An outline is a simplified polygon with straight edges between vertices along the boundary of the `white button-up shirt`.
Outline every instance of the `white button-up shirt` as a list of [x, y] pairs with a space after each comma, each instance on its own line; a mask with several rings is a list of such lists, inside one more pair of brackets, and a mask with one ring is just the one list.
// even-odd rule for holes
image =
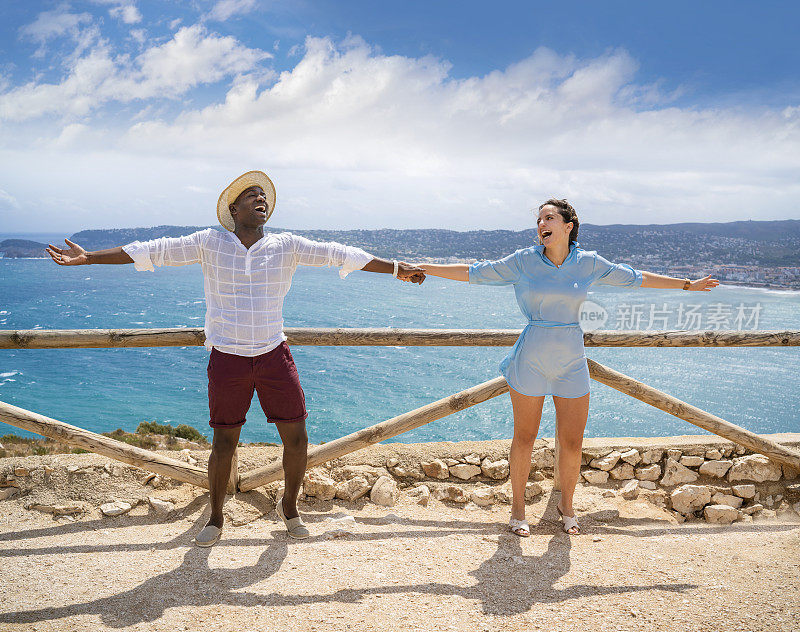
[[153, 271], [155, 266], [175, 266], [200, 263], [203, 269], [206, 306], [205, 331], [207, 348], [214, 347], [223, 352], [250, 357], [268, 352], [284, 341], [282, 309], [285, 296], [290, 288], [292, 277], [298, 265], [340, 267], [341, 279], [353, 271], [363, 268], [374, 257], [362, 249], [331, 242], [317, 242], [289, 233], [268, 234], [247, 249], [232, 232], [208, 229], [176, 238], [161, 238], [144, 242], [135, 241], [122, 248], [133, 259], [135, 269]]

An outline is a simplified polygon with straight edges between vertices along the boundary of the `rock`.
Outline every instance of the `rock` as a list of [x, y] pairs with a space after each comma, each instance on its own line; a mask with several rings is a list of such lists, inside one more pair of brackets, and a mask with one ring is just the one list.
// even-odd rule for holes
[[470, 495], [470, 500], [480, 507], [484, 507], [492, 505], [494, 502], [494, 492], [489, 486], [472, 491]]
[[650, 480], [640, 480], [639, 482], [639, 486], [644, 489], [651, 490], [656, 490], [657, 486], [655, 482]]
[[627, 500], [634, 500], [638, 496], [639, 492], [639, 481], [635, 479], [627, 481], [620, 491], [620, 495]]
[[659, 463], [663, 457], [664, 451], [663, 449], [650, 449], [645, 451], [641, 454], [642, 460], [642, 464], [647, 465], [652, 464]]
[[610, 470], [609, 474], [612, 479], [619, 480], [628, 480], [634, 478], [634, 469], [632, 465], [628, 463], [622, 463]]
[[401, 462], [395, 457], [389, 457], [391, 458], [387, 459], [386, 464], [385, 464], [387, 468], [392, 468], [397, 466]]
[[13, 487], [4, 487], [0, 489], [0, 500], [5, 500], [10, 498], [17, 492], [17, 488]]
[[733, 462], [729, 460], [713, 460], [711, 461], [707, 461], [702, 464], [699, 469], [699, 474], [710, 476], [717, 478], [723, 478], [733, 464]]
[[447, 485], [449, 486], [440, 487], [434, 490], [432, 494], [437, 500], [445, 500], [460, 503], [468, 503], [469, 498], [462, 488], [454, 485]]
[[545, 475], [541, 472], [537, 470], [534, 471], [531, 471], [529, 475], [529, 479], [535, 482], [540, 482], [546, 479]]
[[397, 466], [392, 469], [392, 473], [397, 477], [403, 479], [423, 480], [426, 477], [416, 464], [409, 467]]
[[179, 455], [179, 459], [184, 461], [191, 465], [197, 465], [197, 460], [190, 454], [190, 450], [187, 448], [181, 450]]
[[696, 481], [698, 477], [697, 473], [687, 468], [674, 459], [669, 457], [666, 462], [664, 475], [660, 482], [664, 486], [673, 486]]
[[787, 519], [792, 517], [794, 512], [789, 504], [784, 502], [778, 508], [776, 512], [777, 517], [783, 519]]
[[792, 480], [800, 478], [800, 469], [796, 469], [786, 464], [782, 465], [783, 470], [783, 474], [784, 478], [788, 480]]
[[357, 476], [363, 476], [368, 482], [372, 486], [380, 476], [390, 476], [389, 471], [385, 468], [366, 465], [350, 465], [337, 468], [331, 472], [331, 477], [338, 481], [348, 480]]
[[372, 487], [370, 494], [370, 500], [374, 503], [383, 506], [391, 506], [395, 505], [399, 497], [399, 489], [395, 480], [388, 476], [380, 476]]
[[431, 495], [430, 489], [425, 485], [420, 485], [406, 490], [406, 494], [420, 505], [427, 506]]
[[787, 500], [791, 503], [795, 502], [800, 501], [800, 484], [791, 484], [786, 486], [785, 491], [785, 496]]
[[425, 475], [431, 478], [441, 479], [445, 479], [449, 477], [449, 467], [445, 462], [439, 459], [434, 459], [436, 460], [420, 463]]
[[601, 471], [609, 471], [613, 469], [621, 457], [621, 453], [616, 450], [605, 456], [594, 459], [590, 462], [590, 466]]
[[175, 505], [171, 502], [150, 496], [148, 499], [148, 503], [155, 513], [160, 516], [167, 516], [175, 510]]
[[635, 473], [635, 477], [641, 481], [657, 481], [661, 476], [661, 466], [657, 464], [653, 464], [636, 468]]
[[525, 489], [525, 500], [531, 500], [543, 493], [543, 489], [538, 483], [534, 482], [527, 482]]
[[532, 452], [532, 470], [544, 470], [542, 469], [550, 470], [555, 468], [555, 459], [554, 450], [549, 448], [541, 448]]
[[496, 499], [500, 502], [508, 504], [512, 502], [513, 494], [510, 480], [502, 485], [494, 488], [494, 494]]
[[687, 485], [678, 486], [670, 495], [673, 509], [684, 515], [690, 514], [700, 509], [707, 504], [711, 502], [711, 490], [708, 486]]
[[328, 539], [333, 539], [357, 534], [357, 527], [355, 519], [352, 515], [344, 514], [339, 513], [325, 518], [324, 523], [325, 531], [323, 535]]
[[608, 472], [592, 469], [586, 469], [581, 471], [581, 474], [588, 483], [598, 485], [607, 483], [609, 476]]
[[733, 494], [741, 498], [746, 499], [751, 499], [755, 497], [756, 493], [756, 489], [755, 485], [751, 484], [744, 484], [740, 485], [736, 485], [732, 486]]
[[122, 501], [114, 501], [105, 503], [100, 506], [100, 510], [103, 515], [112, 517], [121, 515], [129, 512], [132, 508], [132, 504]]
[[760, 519], [767, 520], [774, 520], [777, 515], [776, 511], [768, 509], [763, 509], [762, 511], [754, 515]]
[[748, 515], [753, 514], [760, 512], [764, 510], [764, 506], [758, 503], [754, 503], [754, 504], [749, 506], [742, 509], [743, 512]]
[[496, 461], [492, 461], [487, 457], [481, 464], [481, 469], [484, 475], [495, 480], [501, 480], [507, 478], [509, 475], [510, 469], [508, 460], [502, 459]]
[[679, 462], [683, 455], [682, 451], [678, 449], [668, 449], [667, 452], [667, 458], [670, 458]]
[[717, 460], [722, 459], [723, 455], [721, 451], [715, 448], [706, 450], [705, 454], [705, 458], [711, 460]]
[[[640, 482], [640, 493], [639, 498], [643, 499], [653, 505], [666, 510], [667, 502], [667, 493], [665, 490], [659, 489], [652, 490], [648, 488], [644, 488]], [[649, 483], [655, 485], [652, 481], [645, 481], [644, 484]]]
[[481, 473], [481, 469], [478, 465], [464, 464], [457, 464], [449, 468], [450, 474], [462, 480], [468, 480]]
[[770, 481], [776, 481], [780, 480], [782, 473], [780, 465], [773, 463], [765, 456], [758, 454], [754, 454], [737, 458], [733, 461], [733, 465], [728, 472], [728, 482], [747, 481], [761, 482]]
[[452, 466], [457, 465], [461, 462], [457, 459], [451, 458], [446, 458], [442, 460], [447, 464], [445, 465]]
[[743, 501], [740, 497], [717, 492], [712, 497], [711, 502], [716, 505], [726, 505], [738, 509], [742, 506]]
[[621, 460], [633, 466], [635, 466], [641, 462], [642, 458], [638, 450], [632, 449], [621, 453]]
[[463, 461], [468, 464], [479, 466], [481, 463], [481, 459], [479, 455], [475, 453], [473, 453], [463, 457]]
[[794, 503], [792, 506], [793, 511], [797, 514], [800, 515], [800, 502], [796, 502], [798, 503]]
[[30, 471], [26, 468], [21, 466], [15, 467], [14, 474], [14, 475], [18, 477], [27, 477], [30, 475]]
[[605, 498], [612, 498], [616, 496], [616, 494], [613, 490], [607, 489], [602, 492], [602, 497]]
[[348, 502], [352, 502], [362, 497], [368, 493], [372, 487], [367, 479], [363, 476], [357, 476], [351, 479], [337, 483], [335, 487], [335, 497], [344, 500]]
[[315, 468], [308, 471], [305, 476], [303, 483], [303, 493], [321, 500], [332, 500], [336, 494], [336, 482], [323, 471]]
[[682, 456], [679, 461], [679, 462], [686, 467], [697, 467], [702, 465], [705, 461], [704, 457], [700, 456]]
[[724, 504], [712, 504], [714, 505], [709, 505], [704, 508], [704, 516], [707, 522], [717, 524], [730, 524], [736, 520], [737, 520], [739, 513], [735, 508]]

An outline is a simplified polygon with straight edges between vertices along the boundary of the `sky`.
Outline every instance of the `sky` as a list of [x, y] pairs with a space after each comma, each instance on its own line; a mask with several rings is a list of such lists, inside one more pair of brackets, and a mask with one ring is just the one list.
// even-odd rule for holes
[[800, 51], [796, 35], [800, 6], [793, 2], [705, 1], [658, 3], [619, 0], [570, 2], [368, 1], [176, 0], [60, 0], [0, 3], [0, 233], [76, 231], [93, 228], [215, 224], [218, 193], [236, 176], [253, 168], [265, 171], [277, 185], [277, 206], [269, 223], [283, 228], [370, 229], [380, 228], [527, 229], [533, 225], [533, 209], [550, 197], [568, 198], [585, 224], [800, 219]]

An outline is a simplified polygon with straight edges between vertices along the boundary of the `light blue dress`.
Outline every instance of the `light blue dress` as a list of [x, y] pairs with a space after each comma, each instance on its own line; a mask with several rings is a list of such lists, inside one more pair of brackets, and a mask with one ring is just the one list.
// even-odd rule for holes
[[545, 256], [543, 244], [521, 249], [501, 260], [476, 262], [469, 267], [469, 283], [499, 285], [513, 285], [520, 309], [528, 319], [528, 324], [507, 356], [500, 365], [500, 372], [514, 390], [529, 396], [552, 395], [569, 398], [581, 397], [589, 393], [589, 376], [583, 343], [583, 333], [579, 323], [580, 305], [586, 300], [588, 290], [592, 285], [641, 286], [643, 280], [642, 273], [625, 264], [612, 263], [595, 252], [582, 250], [577, 242], [571, 242], [568, 256], [559, 268]]

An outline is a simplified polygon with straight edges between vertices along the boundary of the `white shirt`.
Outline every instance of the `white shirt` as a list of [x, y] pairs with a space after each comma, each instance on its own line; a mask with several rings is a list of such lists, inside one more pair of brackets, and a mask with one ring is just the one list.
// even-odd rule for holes
[[331, 242], [317, 242], [289, 233], [268, 234], [247, 249], [232, 232], [208, 229], [176, 238], [161, 238], [144, 242], [135, 241], [122, 247], [133, 260], [137, 271], [153, 271], [155, 266], [201, 263], [203, 269], [206, 306], [205, 331], [207, 348], [214, 347], [223, 352], [250, 357], [268, 352], [284, 341], [282, 309], [284, 299], [291, 286], [291, 281], [297, 265], [340, 267], [340, 277], [344, 278], [351, 272], [362, 268], [374, 257], [362, 249]]

